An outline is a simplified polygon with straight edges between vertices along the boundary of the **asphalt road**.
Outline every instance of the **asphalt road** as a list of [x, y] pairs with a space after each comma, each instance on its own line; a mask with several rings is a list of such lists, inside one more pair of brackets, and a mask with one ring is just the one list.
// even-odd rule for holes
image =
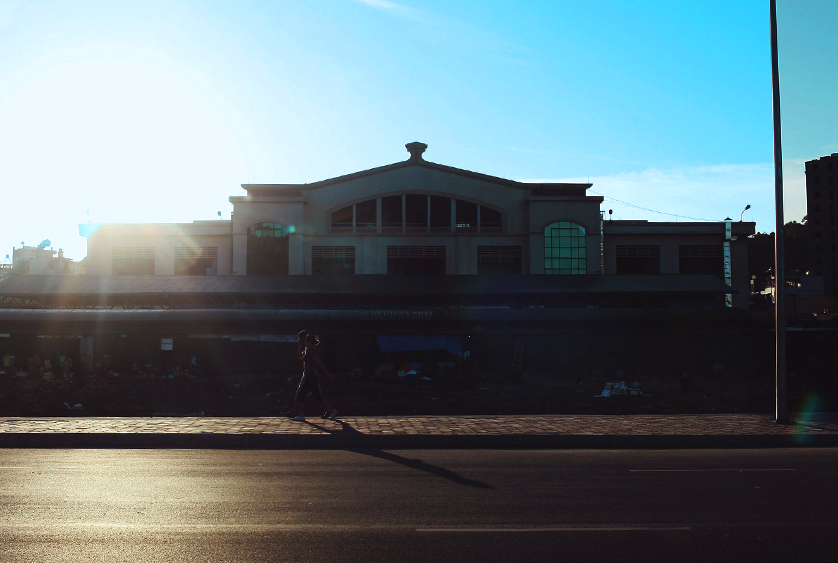
[[125, 561], [290, 561], [294, 562], [449, 561], [838, 561], [837, 449], [788, 450], [556, 451], [486, 450], [379, 451], [55, 450], [0, 450], [0, 562]]

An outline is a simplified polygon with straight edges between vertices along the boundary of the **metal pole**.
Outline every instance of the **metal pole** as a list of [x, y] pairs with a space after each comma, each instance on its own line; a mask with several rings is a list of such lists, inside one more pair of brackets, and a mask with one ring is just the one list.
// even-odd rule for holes
[[776, 0], [770, 0], [770, 8], [772, 71], [774, 145], [775, 183], [775, 208], [776, 212], [775, 225], [775, 388], [775, 419], [777, 423], [786, 424], [790, 422], [787, 403], [786, 368], [785, 269], [783, 192], [780, 104], [779, 71], [777, 37]]

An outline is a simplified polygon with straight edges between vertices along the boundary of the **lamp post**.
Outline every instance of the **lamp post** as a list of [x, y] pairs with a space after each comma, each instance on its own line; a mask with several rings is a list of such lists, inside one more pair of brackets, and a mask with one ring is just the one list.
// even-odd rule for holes
[[743, 210], [740, 215], [740, 222], [744, 221], [743, 220], [743, 216], [745, 211], [749, 210], [751, 206], [748, 203], [745, 208]]
[[790, 423], [787, 401], [786, 371], [785, 280], [785, 264], [782, 161], [779, 75], [777, 35], [776, 0], [770, 0], [770, 34], [772, 65], [773, 126], [775, 179], [775, 419], [777, 423], [786, 424]]

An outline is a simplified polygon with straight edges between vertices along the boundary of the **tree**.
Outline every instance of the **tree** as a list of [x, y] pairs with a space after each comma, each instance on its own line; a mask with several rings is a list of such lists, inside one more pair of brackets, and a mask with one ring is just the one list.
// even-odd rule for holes
[[[808, 221], [805, 215], [800, 222], [792, 221], [784, 224], [785, 242], [786, 275], [796, 276], [805, 274], [809, 270], [808, 249]], [[748, 238], [748, 247], [749, 275], [755, 278], [754, 291], [760, 291], [765, 288], [767, 279], [772, 275], [774, 267], [774, 239], [775, 233], [756, 233]]]

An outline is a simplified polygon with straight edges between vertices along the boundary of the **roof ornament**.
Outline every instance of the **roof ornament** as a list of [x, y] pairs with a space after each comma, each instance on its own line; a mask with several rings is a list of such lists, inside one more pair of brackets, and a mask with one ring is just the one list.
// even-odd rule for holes
[[428, 145], [424, 143], [418, 142], [412, 142], [405, 145], [406, 149], [410, 154], [410, 161], [417, 162], [422, 160], [422, 153], [427, 149]]

